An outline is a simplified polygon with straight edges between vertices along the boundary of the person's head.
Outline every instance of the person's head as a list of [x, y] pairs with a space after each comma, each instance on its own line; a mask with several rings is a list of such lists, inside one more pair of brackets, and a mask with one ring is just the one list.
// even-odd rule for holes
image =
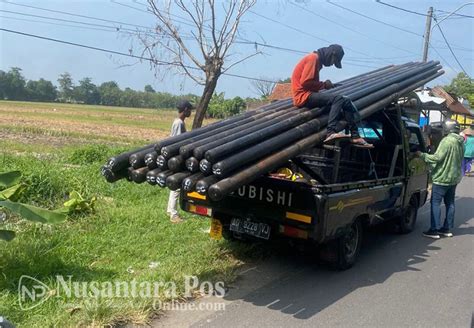
[[333, 44], [329, 46], [317, 50], [321, 62], [324, 66], [328, 67], [332, 65], [336, 66], [338, 68], [342, 68], [342, 64], [341, 62], [344, 55], [344, 52], [343, 47], [337, 44]]
[[194, 107], [188, 100], [181, 100], [177, 105], [178, 113], [180, 118], [183, 119], [184, 119], [190, 116], [191, 115], [191, 111], [195, 108]]
[[446, 135], [450, 133], [454, 133], [458, 134], [460, 131], [460, 126], [458, 122], [454, 120], [450, 119], [448, 119], [443, 122], [443, 134]]

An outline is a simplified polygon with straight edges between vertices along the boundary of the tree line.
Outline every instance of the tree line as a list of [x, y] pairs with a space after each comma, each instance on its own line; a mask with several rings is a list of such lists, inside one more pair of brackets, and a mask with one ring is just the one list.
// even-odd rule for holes
[[[28, 80], [23, 76], [21, 68], [12, 67], [8, 72], [0, 70], [0, 99], [5, 100], [28, 101], [73, 103], [96, 105], [161, 109], [166, 108], [174, 108], [179, 100], [185, 98], [196, 104], [199, 102], [199, 96], [193, 94], [179, 95], [155, 91], [151, 85], [145, 85], [144, 91], [137, 91], [130, 88], [121, 89], [116, 81], [110, 81], [97, 85], [93, 83], [91, 78], [86, 77], [74, 83], [72, 76], [66, 72], [57, 77], [58, 87], [50, 81], [41, 78], [37, 80]], [[242, 112], [246, 107], [246, 101], [238, 96], [232, 99], [225, 99], [224, 93], [215, 93], [212, 98], [206, 116], [216, 118], [224, 118]]]

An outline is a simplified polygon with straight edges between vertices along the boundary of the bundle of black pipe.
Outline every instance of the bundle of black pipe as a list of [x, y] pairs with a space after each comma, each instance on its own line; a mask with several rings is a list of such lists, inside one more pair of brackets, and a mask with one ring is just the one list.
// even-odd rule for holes
[[[161, 152], [161, 148], [174, 143], [179, 142], [215, 129], [220, 127], [227, 126], [240, 120], [260, 114], [268, 110], [279, 108], [288, 108], [292, 103], [291, 99], [285, 99], [276, 102], [242, 114], [186, 133], [178, 136], [165, 139], [155, 144], [149, 145], [127, 152], [120, 154], [109, 159], [105, 166], [109, 169], [103, 172], [105, 178], [109, 181], [115, 181], [128, 175], [122, 173], [130, 166], [131, 161], [134, 168], [140, 168], [142, 164], [142, 159], [143, 153], [139, 153], [145, 150], [150, 150], [153, 146], [157, 151], [158, 156]], [[348, 86], [361, 84], [364, 80], [373, 79], [381, 76], [386, 72], [396, 69], [396, 66], [387, 66], [368, 73], [362, 74], [340, 82], [340, 86], [332, 90], [342, 90]], [[157, 158], [157, 165], [163, 170], [167, 170], [167, 163], [166, 158], [161, 158], [161, 161]], [[155, 169], [154, 164], [143, 158], [143, 160], [150, 170]], [[145, 156], [151, 152], [147, 151]]]
[[[292, 145], [288, 146], [261, 160], [254, 163], [247, 168], [231, 176], [216, 183], [209, 187], [208, 193], [212, 200], [217, 201], [221, 199], [231, 192], [261, 176], [261, 175], [271, 171], [287, 162], [288, 160], [302, 152], [322, 142], [327, 130], [323, 130], [299, 140]], [[444, 73], [443, 71], [438, 71], [430, 75], [422, 74], [408, 79], [400, 83], [387, 88], [394, 92], [378, 99], [360, 111], [361, 118], [365, 118], [381, 110], [400, 97], [412, 91], [416, 88], [429, 82]]]
[[[148, 146], [115, 157], [121, 159], [106, 164], [102, 171], [105, 178], [112, 182], [126, 176], [139, 182], [143, 182], [143, 174], [138, 176], [138, 172], [147, 172], [144, 179], [151, 184], [156, 184], [174, 190], [181, 188], [187, 192], [196, 191], [203, 194], [207, 194], [214, 200], [220, 199], [240, 186], [247, 183], [281, 165], [308, 147], [319, 142], [327, 122], [327, 108], [310, 109], [293, 107], [291, 99], [286, 99], [260, 108], [256, 110], [209, 125], [159, 142], [152, 149]], [[372, 111], [376, 104], [381, 111], [381, 104], [389, 103], [404, 92], [410, 91], [441, 73], [437, 62], [419, 63], [410, 62], [402, 65], [389, 66], [345, 80], [333, 89], [321, 91], [335, 96], [347, 96], [360, 110], [361, 114]], [[122, 161], [127, 156], [127, 162]]]

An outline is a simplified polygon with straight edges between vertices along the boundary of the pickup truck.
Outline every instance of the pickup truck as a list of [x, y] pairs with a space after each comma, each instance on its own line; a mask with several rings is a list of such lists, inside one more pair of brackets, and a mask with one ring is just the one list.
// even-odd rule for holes
[[410, 233], [414, 228], [418, 210], [426, 201], [429, 176], [427, 167], [424, 162], [415, 156], [416, 151], [426, 152], [425, 142], [418, 124], [401, 114], [402, 108], [394, 106], [377, 113], [362, 121], [359, 127], [360, 134], [376, 146], [370, 150], [353, 147], [349, 142], [331, 146], [319, 145], [290, 160], [279, 172], [292, 172], [282, 178], [282, 174], [269, 174], [241, 187], [217, 203], [200, 194], [181, 191], [180, 203], [182, 210], [211, 218], [211, 236], [218, 238], [270, 240], [283, 238], [302, 241], [318, 248], [322, 256], [330, 260], [337, 269], [348, 269], [356, 262], [360, 249], [364, 228], [393, 219], [400, 233]]

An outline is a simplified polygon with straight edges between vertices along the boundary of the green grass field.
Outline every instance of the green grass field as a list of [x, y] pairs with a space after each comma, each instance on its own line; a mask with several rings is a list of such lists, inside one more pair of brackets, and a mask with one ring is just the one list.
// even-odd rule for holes
[[[23, 202], [53, 209], [61, 207], [70, 191], [76, 191], [86, 198], [97, 197], [95, 212], [71, 215], [66, 222], [56, 225], [43, 225], [31, 223], [12, 216], [0, 227], [17, 231], [17, 237], [11, 242], [0, 241], [0, 313], [19, 327], [52, 327], [103, 326], [125, 322], [146, 323], [155, 311], [152, 306], [154, 298], [66, 298], [57, 294], [56, 276], [72, 276], [71, 281], [84, 282], [134, 281], [139, 282], [174, 282], [178, 287], [178, 294], [182, 296], [185, 276], [194, 275], [203, 280], [230, 282], [234, 276], [234, 271], [253, 251], [251, 246], [211, 240], [207, 232], [209, 220], [185, 214], [186, 221], [178, 225], [171, 224], [165, 213], [168, 191], [147, 184], [137, 185], [125, 181], [109, 184], [99, 175], [100, 166], [109, 156], [167, 135], [171, 122], [175, 115], [174, 111], [41, 103], [9, 102], [1, 101], [0, 106], [0, 159], [1, 171], [20, 170], [23, 174], [23, 182], [29, 186], [22, 198]], [[21, 275], [28, 275], [46, 284], [51, 289], [45, 302], [27, 311], [20, 309], [18, 295], [18, 283]], [[160, 301], [170, 299], [166, 294], [159, 294]]]

